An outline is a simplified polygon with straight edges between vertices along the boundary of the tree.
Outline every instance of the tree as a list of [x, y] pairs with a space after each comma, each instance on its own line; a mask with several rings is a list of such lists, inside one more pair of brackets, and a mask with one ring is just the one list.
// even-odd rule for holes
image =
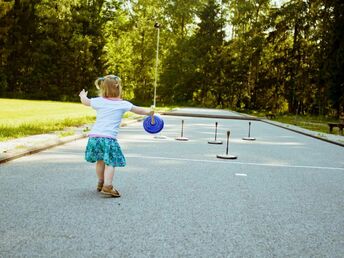
[[344, 37], [343, 33], [344, 29], [344, 2], [337, 0], [333, 0], [325, 2], [325, 8], [330, 12], [329, 19], [329, 29], [327, 34], [328, 40], [329, 38], [328, 44], [325, 45], [324, 50], [328, 59], [326, 59], [325, 64], [324, 70], [327, 72], [325, 77], [329, 83], [329, 96], [331, 100], [333, 107], [337, 112], [337, 115], [344, 111], [344, 73], [343, 75], [344, 67]]
[[160, 30], [157, 99], [159, 105], [170, 103], [216, 107], [229, 107], [235, 109], [250, 109], [277, 112], [289, 112], [297, 114], [338, 114], [343, 111], [344, 89], [343, 2], [338, 0], [288, 0], [280, 8], [270, 4], [270, 0], [192, 0], [188, 1], [174, 0], [155, 1], [151, 0], [124, 1], [114, 0], [63, 0], [59, 1], [39, 0], [0, 0], [0, 97], [6, 97], [66, 100], [76, 100], [78, 91], [85, 87], [93, 96], [97, 93], [92, 81], [105, 74], [116, 74], [122, 78], [124, 87], [124, 97], [140, 104], [152, 104], [156, 59], [157, 31], [154, 27], [155, 21], [161, 24]]
[[8, 14], [13, 8], [15, 2], [14, 0], [10, 1], [8, 1], [0, 0], [0, 96], [4, 94], [5, 94], [8, 85], [7, 81], [7, 77], [4, 71], [4, 68], [7, 62], [8, 51], [4, 48], [1, 48], [1, 46], [4, 46], [7, 38], [8, 36], [8, 32], [13, 25], [14, 21]]

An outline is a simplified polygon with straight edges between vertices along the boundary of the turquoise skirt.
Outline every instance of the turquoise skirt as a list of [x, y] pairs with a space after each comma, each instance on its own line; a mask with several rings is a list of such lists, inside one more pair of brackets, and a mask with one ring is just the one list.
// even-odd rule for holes
[[89, 137], [85, 153], [85, 157], [86, 161], [93, 163], [102, 159], [107, 166], [118, 167], [124, 167], [126, 164], [126, 160], [116, 139], [100, 137]]

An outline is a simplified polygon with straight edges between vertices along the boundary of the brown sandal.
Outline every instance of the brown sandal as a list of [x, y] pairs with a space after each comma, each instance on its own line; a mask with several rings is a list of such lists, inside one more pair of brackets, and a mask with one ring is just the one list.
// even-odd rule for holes
[[98, 181], [97, 190], [99, 193], [101, 191], [104, 183], [104, 181]]
[[108, 186], [103, 186], [101, 192], [102, 194], [114, 197], [120, 197], [120, 194], [115, 188], [114, 189], [112, 185]]

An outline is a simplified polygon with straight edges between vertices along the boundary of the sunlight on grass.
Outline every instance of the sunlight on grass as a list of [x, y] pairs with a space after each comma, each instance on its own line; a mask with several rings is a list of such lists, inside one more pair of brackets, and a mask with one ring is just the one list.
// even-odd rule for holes
[[59, 133], [59, 137], [63, 138], [64, 137], [71, 136], [75, 134], [75, 131], [74, 130], [71, 130], [67, 131], [63, 131]]
[[38, 122], [38, 123], [47, 121], [52, 122], [59, 122], [68, 119], [71, 121], [75, 118], [79, 119], [83, 117], [95, 117], [95, 112], [90, 108], [78, 103], [59, 102], [53, 101], [35, 101], [29, 100], [7, 99], [0, 99], [0, 111], [1, 109], [0, 117], [1, 125], [6, 125], [17, 126], [26, 123], [30, 124], [33, 123]]
[[73, 103], [49, 101], [39, 101], [10, 99], [0, 99], [0, 141], [37, 134], [41, 134], [61, 130], [67, 127], [79, 126], [84, 124], [93, 123], [95, 119], [95, 110], [78, 103]]

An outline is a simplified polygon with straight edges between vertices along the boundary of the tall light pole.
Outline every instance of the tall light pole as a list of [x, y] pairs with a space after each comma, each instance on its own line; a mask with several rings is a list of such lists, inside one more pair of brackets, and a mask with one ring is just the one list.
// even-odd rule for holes
[[154, 26], [157, 30], [157, 43], [156, 56], [155, 73], [154, 89], [154, 93], [153, 108], [157, 107], [156, 106], [156, 90], [157, 86], [158, 70], [159, 53], [159, 41], [160, 25], [159, 23], [155, 22]]

